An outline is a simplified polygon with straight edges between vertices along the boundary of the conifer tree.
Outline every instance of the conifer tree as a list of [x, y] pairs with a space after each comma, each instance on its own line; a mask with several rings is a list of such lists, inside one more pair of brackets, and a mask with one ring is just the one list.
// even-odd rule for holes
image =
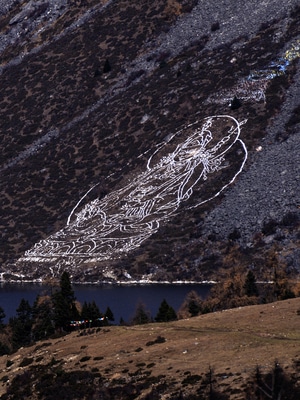
[[81, 317], [84, 321], [85, 320], [89, 321], [91, 327], [92, 326], [98, 326], [99, 324], [99, 318], [103, 316], [102, 315], [98, 307], [94, 301], [88, 303], [85, 301], [82, 307], [81, 313]]
[[30, 320], [31, 320], [32, 312], [32, 308], [29, 303], [28, 301], [23, 298], [21, 301], [19, 306], [16, 311], [17, 313], [17, 318], [24, 324]]
[[6, 316], [3, 308], [0, 305], [0, 330], [4, 328], [5, 324], [4, 325], [4, 320]]
[[97, 305], [94, 300], [93, 300], [90, 307], [91, 307], [91, 319], [96, 320], [101, 317], [103, 316], [101, 312], [100, 311], [99, 307]]
[[194, 299], [190, 300], [188, 307], [188, 310], [191, 316], [192, 317], [197, 316], [201, 310], [201, 308], [200, 308], [198, 303], [194, 300], [192, 300]]
[[70, 279], [69, 273], [65, 271], [64, 271], [61, 277], [60, 282], [60, 289], [61, 293], [64, 298], [70, 305], [74, 303], [76, 299], [75, 296]]
[[157, 314], [155, 318], [155, 321], [160, 322], [167, 322], [172, 321], [177, 319], [177, 315], [174, 309], [169, 305], [165, 299], [164, 298], [160, 306]]
[[114, 320], [114, 316], [112, 310], [111, 311], [110, 307], [107, 307], [106, 311], [104, 315], [107, 322], [108, 321], [113, 322]]
[[273, 368], [268, 372], [262, 372], [259, 366], [257, 366], [254, 372], [253, 376], [252, 381], [249, 382], [249, 386], [246, 392], [247, 394], [247, 399], [278, 400], [298, 400], [300, 397], [300, 390], [297, 379], [294, 375], [287, 375], [283, 369], [275, 359]]
[[13, 347], [16, 348], [27, 345], [31, 342], [32, 315], [32, 309], [28, 301], [22, 298], [16, 312], [17, 313], [16, 317], [10, 319], [9, 324], [12, 329], [12, 335]]
[[105, 74], [111, 71], [111, 65], [108, 59], [107, 58], [104, 64], [103, 70], [103, 74], [104, 72]]
[[34, 303], [32, 312], [33, 316], [33, 322], [32, 333], [34, 340], [40, 340], [50, 336], [50, 335], [54, 333], [53, 318], [53, 313], [52, 304], [51, 300], [49, 296], [42, 297], [38, 296], [37, 297]]
[[133, 318], [132, 320], [132, 324], [135, 325], [139, 325], [146, 324], [151, 322], [151, 317], [150, 312], [146, 310], [145, 304], [143, 302], [139, 302], [136, 307], [135, 313]]
[[243, 288], [244, 288], [246, 296], [250, 296], [248, 297], [254, 296], [258, 296], [259, 293], [258, 290], [256, 283], [256, 279], [254, 274], [250, 269], [249, 272], [247, 274]]
[[180, 308], [177, 314], [178, 318], [184, 318], [193, 317], [198, 315], [203, 312], [203, 301], [202, 299], [195, 290], [191, 290], [186, 296], [183, 303]]
[[271, 273], [273, 283], [272, 286], [272, 294], [271, 299], [267, 300], [272, 301], [282, 300], [295, 297], [295, 294], [292, 289], [292, 283], [289, 279], [287, 271], [286, 264], [280, 260], [278, 256], [279, 250], [277, 246], [273, 246], [269, 251], [267, 255], [266, 263], [266, 267]]
[[85, 320], [88, 319], [89, 319], [90, 315], [90, 311], [89, 306], [90, 302], [89, 305], [85, 300], [82, 306], [81, 313], [81, 318]]
[[76, 300], [73, 289], [71, 283], [69, 274], [67, 272], [63, 272], [60, 281], [60, 290], [52, 295], [52, 299], [54, 307], [54, 319], [55, 327], [62, 330], [70, 330], [70, 321], [79, 319], [79, 313], [76, 307], [75, 300]]

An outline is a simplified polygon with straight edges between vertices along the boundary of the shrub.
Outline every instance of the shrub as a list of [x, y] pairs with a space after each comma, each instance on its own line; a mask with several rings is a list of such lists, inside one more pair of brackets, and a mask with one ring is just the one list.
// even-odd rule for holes
[[85, 356], [83, 357], [78, 361], [83, 362], [90, 360], [91, 357], [89, 356]]
[[213, 32], [218, 30], [220, 29], [220, 25], [218, 21], [217, 21], [213, 23], [212, 23], [211, 27], [211, 31]]
[[1, 342], [0, 343], [0, 356], [7, 354], [11, 353], [10, 352], [10, 351], [9, 347], [5, 344]]
[[228, 235], [228, 239], [233, 241], [237, 240], [241, 238], [241, 235], [238, 229], [237, 228], [233, 228], [235, 229]]
[[42, 343], [42, 344], [35, 347], [34, 351], [37, 351], [45, 347], [51, 346], [51, 342], [46, 342]]
[[11, 360], [7, 360], [6, 364], [6, 368], [8, 368], [14, 364], [15, 363]]
[[156, 343], [163, 343], [167, 340], [165, 338], [159, 335], [156, 339], [155, 342]]
[[22, 361], [21, 360], [20, 367], [24, 367], [29, 365], [33, 362], [33, 358], [29, 357], [25, 357]]
[[22, 374], [16, 375], [11, 382], [6, 394], [2, 396], [1, 395], [1, 399], [25, 399], [30, 398], [31, 394], [32, 394], [31, 389], [31, 379], [30, 372], [26, 371]]
[[187, 376], [184, 380], [183, 378], [182, 385], [184, 386], [189, 385], [193, 385], [199, 381], [201, 380], [201, 376], [199, 375], [191, 375]]
[[277, 226], [278, 225], [276, 221], [272, 219], [263, 224], [262, 233], [265, 235], [270, 235], [275, 234]]
[[164, 337], [160, 336], [158, 336], [154, 341], [150, 341], [146, 343], [146, 346], [151, 346], [155, 344], [162, 343], [163, 343], [167, 340]]
[[142, 367], [146, 365], [146, 363], [142, 362], [140, 363], [138, 363], [137, 362], [136, 367]]
[[49, 364], [51, 366], [55, 365], [60, 362], [58, 361], [60, 360], [56, 360], [55, 357], [52, 357], [52, 358]]
[[283, 216], [281, 223], [284, 226], [289, 227], [293, 227], [297, 226], [297, 225], [299, 221], [299, 216], [297, 213], [293, 212], [289, 212]]
[[235, 96], [231, 102], [230, 105], [231, 110], [235, 110], [241, 107], [242, 103], [240, 99], [239, 99]]

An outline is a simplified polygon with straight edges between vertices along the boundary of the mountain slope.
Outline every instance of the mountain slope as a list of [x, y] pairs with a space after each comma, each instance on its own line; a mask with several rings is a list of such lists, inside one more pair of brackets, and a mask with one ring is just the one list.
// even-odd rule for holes
[[[294, 271], [299, 269], [299, 189], [299, 30], [297, 1], [270, 1], [249, 6], [226, 0], [221, 6], [203, 2], [168, 1], [142, 2], [114, 1], [52, 2], [10, 3], [10, 10], [0, 18], [1, 40], [1, 254], [3, 279], [36, 278], [59, 274], [62, 269], [68, 269], [76, 281], [139, 278], [164, 279], [211, 279], [224, 263], [224, 257], [236, 246], [239, 261], [259, 269], [266, 256], [275, 246], [278, 257]], [[91, 248], [97, 247], [90, 235], [90, 231], [107, 249], [100, 248], [100, 256], [94, 257]], [[212, 139], [206, 143], [208, 127], [204, 128], [207, 121], [211, 122]], [[175, 167], [170, 169], [173, 158]]]

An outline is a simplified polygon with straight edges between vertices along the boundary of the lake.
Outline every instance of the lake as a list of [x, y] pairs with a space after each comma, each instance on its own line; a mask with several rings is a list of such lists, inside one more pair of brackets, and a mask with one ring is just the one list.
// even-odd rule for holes
[[[204, 300], [210, 292], [211, 285], [207, 284], [149, 284], [147, 285], [103, 285], [99, 286], [93, 285], [73, 285], [76, 298], [82, 305], [84, 301], [90, 302], [94, 300], [98, 306], [101, 312], [105, 312], [107, 307], [110, 307], [114, 315], [116, 324], [119, 324], [121, 318], [128, 323], [134, 315], [138, 303], [143, 302], [153, 318], [156, 316], [159, 307], [163, 299], [166, 299], [169, 305], [178, 311], [186, 296], [191, 290], [196, 291]], [[5, 322], [8, 322], [9, 318], [14, 316], [22, 298], [29, 301], [32, 306], [38, 294], [42, 295], [47, 291], [46, 287], [40, 284], [31, 283], [23, 284], [10, 284], [4, 283], [0, 285], [0, 306], [3, 308], [6, 315]]]

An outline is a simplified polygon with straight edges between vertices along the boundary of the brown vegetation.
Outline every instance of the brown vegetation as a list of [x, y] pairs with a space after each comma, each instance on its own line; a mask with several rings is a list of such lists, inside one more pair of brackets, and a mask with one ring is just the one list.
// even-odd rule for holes
[[[106, 399], [156, 399], [164, 397], [166, 399], [209, 399], [213, 392], [219, 394], [218, 399], [243, 400], [269, 397], [254, 397], [258, 387], [272, 391], [272, 376], [279, 376], [278, 380], [282, 385], [282, 399], [295, 400], [299, 394], [300, 362], [299, 344], [300, 338], [300, 299], [296, 298], [265, 305], [251, 306], [203, 315], [193, 318], [166, 323], [156, 323], [134, 326], [114, 326], [75, 332], [60, 338], [39, 342], [34, 346], [22, 348], [12, 355], [0, 357], [1, 398], [6, 399], [20, 398], [27, 399], [51, 399], [50, 390], [60, 384], [62, 392], [66, 391], [65, 399], [96, 399], [101, 394]], [[283, 393], [289, 393], [289, 398]], [[16, 398], [13, 393], [18, 393]]]

